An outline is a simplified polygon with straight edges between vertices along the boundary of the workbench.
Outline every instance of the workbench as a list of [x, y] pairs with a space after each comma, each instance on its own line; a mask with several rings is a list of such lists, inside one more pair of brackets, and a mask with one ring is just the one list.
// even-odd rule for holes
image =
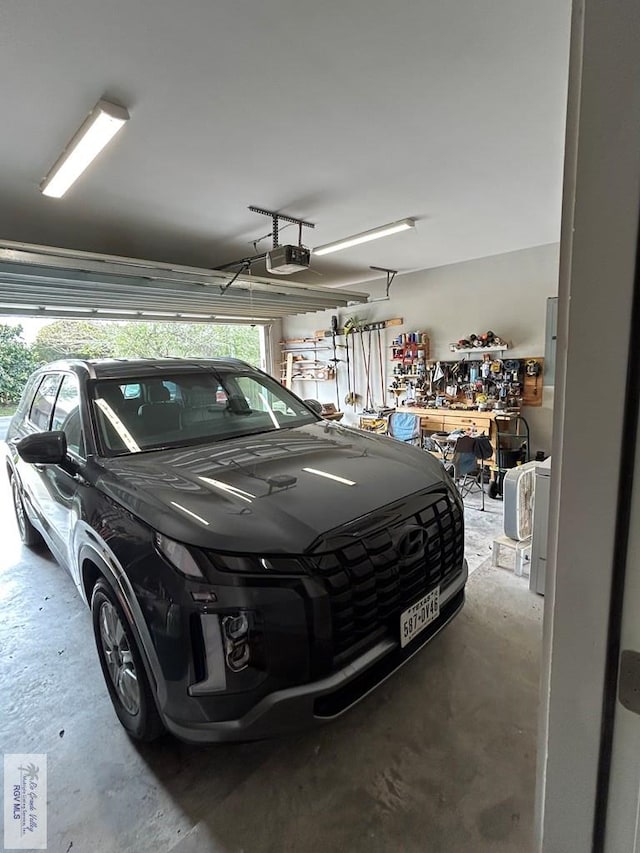
[[497, 446], [497, 431], [510, 432], [509, 421], [518, 416], [520, 412], [486, 411], [440, 408], [427, 408], [415, 406], [403, 406], [397, 408], [397, 411], [406, 412], [419, 415], [421, 419], [421, 428], [423, 435], [438, 432], [450, 433], [456, 430], [464, 430], [471, 433], [475, 424], [476, 435], [484, 434], [488, 436], [494, 448]]

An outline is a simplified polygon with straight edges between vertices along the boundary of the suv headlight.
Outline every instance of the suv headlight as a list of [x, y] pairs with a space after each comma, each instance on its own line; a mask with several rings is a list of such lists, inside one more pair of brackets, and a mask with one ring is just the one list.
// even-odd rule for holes
[[157, 532], [155, 538], [156, 547], [161, 554], [168, 560], [171, 565], [184, 575], [202, 580], [205, 578], [191, 553], [189, 551], [187, 547]]
[[308, 574], [301, 560], [290, 557], [263, 557], [255, 555], [231, 555], [207, 552], [214, 566], [222, 571], [238, 573], [266, 574], [275, 575], [281, 574], [292, 575], [303, 575]]

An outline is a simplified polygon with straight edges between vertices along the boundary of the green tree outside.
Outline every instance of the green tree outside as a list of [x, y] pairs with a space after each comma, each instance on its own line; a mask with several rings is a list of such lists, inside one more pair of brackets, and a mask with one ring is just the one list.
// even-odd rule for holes
[[0, 324], [0, 406], [8, 406], [18, 401], [26, 381], [37, 365], [37, 362], [30, 348], [22, 338], [22, 327]]
[[41, 363], [47, 363], [62, 358], [90, 358], [109, 357], [113, 355], [113, 346], [109, 327], [114, 324], [80, 320], [62, 319], [53, 322], [40, 329], [32, 346], [32, 350], [37, 361]]
[[176, 323], [141, 323], [128, 322], [119, 324], [110, 324], [109, 335], [113, 357], [213, 357], [230, 356], [240, 358], [254, 364], [259, 364], [260, 353], [258, 329], [246, 326]]
[[98, 358], [105, 357], [128, 358], [189, 357], [236, 357], [255, 365], [259, 365], [260, 355], [259, 332], [257, 327], [248, 326], [177, 323], [153, 323], [60, 319], [40, 329], [31, 348], [23, 339], [21, 326], [0, 325], [0, 405], [9, 405], [18, 401], [27, 378], [38, 365], [64, 358]]
[[34, 355], [38, 361], [44, 363], [61, 358], [94, 358], [107, 357], [128, 358], [187, 357], [213, 357], [230, 356], [239, 358], [258, 365], [260, 356], [259, 334], [257, 328], [249, 326], [176, 323], [168, 322], [135, 322], [58, 320], [44, 327], [39, 331], [33, 346]]

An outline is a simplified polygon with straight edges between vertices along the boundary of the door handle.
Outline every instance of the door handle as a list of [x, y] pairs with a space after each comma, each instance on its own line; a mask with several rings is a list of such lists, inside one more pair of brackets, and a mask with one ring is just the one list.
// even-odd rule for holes
[[640, 653], [632, 650], [623, 650], [620, 659], [620, 664], [618, 688], [618, 699], [623, 706], [634, 713], [640, 714]]

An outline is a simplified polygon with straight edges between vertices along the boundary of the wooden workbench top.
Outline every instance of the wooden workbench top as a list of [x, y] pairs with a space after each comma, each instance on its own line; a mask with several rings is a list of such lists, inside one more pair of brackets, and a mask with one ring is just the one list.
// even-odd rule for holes
[[407, 412], [417, 414], [423, 417], [429, 416], [438, 417], [453, 417], [476, 418], [488, 420], [494, 420], [497, 418], [508, 418], [517, 416], [519, 411], [480, 411], [473, 409], [457, 409], [429, 407], [409, 406], [400, 406], [395, 410], [401, 412]]

